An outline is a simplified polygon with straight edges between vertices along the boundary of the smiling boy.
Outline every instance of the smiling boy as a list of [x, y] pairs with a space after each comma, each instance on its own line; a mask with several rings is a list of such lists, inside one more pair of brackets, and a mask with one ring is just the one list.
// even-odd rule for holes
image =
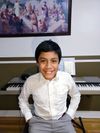
[[[76, 87], [74, 80], [72, 78], [69, 73], [60, 71], [58, 70], [60, 61], [62, 56], [61, 50], [59, 46], [56, 42], [54, 42], [51, 40], [47, 40], [42, 42], [37, 46], [35, 53], [35, 58], [39, 68], [39, 73], [30, 76], [26, 81], [19, 97], [19, 106], [26, 120], [29, 124], [29, 133], [76, 133], [72, 123], [71, 121], [74, 117], [80, 101], [80, 94], [77, 88]], [[34, 114], [31, 110], [29, 106], [28, 99], [31, 94], [34, 102]], [[67, 96], [70, 95], [71, 99], [68, 109], [67, 106]]]

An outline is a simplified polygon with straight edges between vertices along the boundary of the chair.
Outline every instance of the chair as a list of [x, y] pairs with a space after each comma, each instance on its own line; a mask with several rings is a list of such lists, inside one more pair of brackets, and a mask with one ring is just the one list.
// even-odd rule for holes
[[23, 133], [29, 133], [28, 130], [29, 126], [28, 122], [26, 122], [23, 130]]
[[[72, 122], [75, 128], [76, 127], [82, 130], [83, 133], [86, 133], [84, 125], [83, 125], [82, 118], [81, 117], [78, 118], [79, 119], [79, 123], [76, 122], [73, 118]], [[70, 103], [71, 97], [68, 95], [68, 97], [67, 97], [67, 109]], [[80, 124], [79, 123], [80, 123]]]

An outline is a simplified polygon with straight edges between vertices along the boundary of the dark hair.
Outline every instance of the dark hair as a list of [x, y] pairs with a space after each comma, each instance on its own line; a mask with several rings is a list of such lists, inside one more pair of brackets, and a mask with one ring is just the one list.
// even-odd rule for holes
[[62, 54], [61, 51], [61, 49], [57, 43], [52, 41], [53, 40], [46, 40], [42, 42], [37, 46], [37, 47], [35, 51], [35, 58], [38, 63], [38, 59], [41, 53], [42, 52], [46, 52], [53, 51], [58, 55], [59, 61], [60, 62]]

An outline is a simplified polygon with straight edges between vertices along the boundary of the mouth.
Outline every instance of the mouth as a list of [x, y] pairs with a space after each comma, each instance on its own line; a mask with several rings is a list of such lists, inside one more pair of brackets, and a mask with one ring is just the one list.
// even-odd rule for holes
[[45, 71], [45, 74], [53, 74], [55, 72], [53, 71]]
[[48, 71], [47, 70], [46, 74], [52, 74], [54, 72]]

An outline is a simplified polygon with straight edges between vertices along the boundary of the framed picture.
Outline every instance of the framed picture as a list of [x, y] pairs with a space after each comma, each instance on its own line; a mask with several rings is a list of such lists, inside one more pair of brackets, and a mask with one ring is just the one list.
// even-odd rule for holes
[[66, 35], [70, 35], [71, 33], [71, 11], [72, 1], [70, 0], [0, 0], [0, 37], [13, 37], [32, 36], [49, 36]]

